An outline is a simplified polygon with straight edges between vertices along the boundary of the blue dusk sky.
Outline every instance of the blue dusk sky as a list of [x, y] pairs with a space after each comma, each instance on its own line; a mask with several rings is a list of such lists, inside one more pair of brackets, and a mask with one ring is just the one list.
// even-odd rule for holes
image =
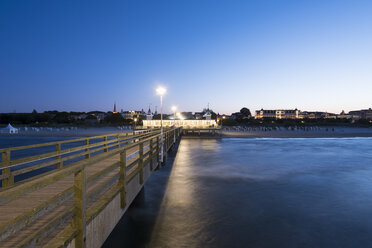
[[44, 0], [1, 0], [0, 8], [0, 112], [24, 112], [52, 110], [67, 111], [112, 110], [115, 100], [118, 109], [147, 109], [150, 103], [153, 109], [161, 104], [154, 91], [159, 84], [167, 87], [168, 91], [164, 99], [164, 110], [169, 113], [171, 105], [177, 105], [180, 111], [198, 111], [210, 104], [213, 110], [220, 113], [229, 113], [238, 111], [244, 106], [252, 110], [282, 108], [336, 112], [372, 107], [372, 1], [325, 1], [246, 0], [242, 1], [174, 0], [165, 1], [157, 0], [110, 1]]

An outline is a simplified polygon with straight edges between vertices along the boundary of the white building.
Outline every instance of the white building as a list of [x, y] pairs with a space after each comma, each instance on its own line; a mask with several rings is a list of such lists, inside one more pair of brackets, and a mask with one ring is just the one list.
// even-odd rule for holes
[[207, 120], [211, 120], [212, 115], [209, 109], [207, 109], [206, 113], [202, 116]]
[[8, 125], [8, 126], [4, 128], [0, 129], [0, 133], [7, 134], [16, 134], [18, 133], [18, 129], [16, 128], [15, 128], [9, 124]]
[[146, 120], [152, 120], [153, 119], [153, 115], [150, 108], [149, 107], [148, 113], [146, 115]]
[[301, 111], [297, 109], [291, 110], [268, 110], [260, 109], [262, 110], [257, 110], [255, 115], [255, 119], [271, 118], [278, 119], [301, 119]]
[[[174, 127], [172, 126], [187, 128], [215, 128], [218, 126], [216, 120], [163, 120], [163, 127]], [[161, 120], [143, 120], [143, 128], [159, 128], [161, 125]]]

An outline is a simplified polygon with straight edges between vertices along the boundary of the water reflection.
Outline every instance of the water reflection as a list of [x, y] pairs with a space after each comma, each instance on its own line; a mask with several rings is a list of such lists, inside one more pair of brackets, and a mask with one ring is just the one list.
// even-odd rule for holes
[[164, 197], [160, 205], [160, 210], [155, 223], [149, 244], [149, 247], [200, 247], [201, 243], [206, 239], [211, 239], [208, 235], [203, 234], [207, 228], [211, 223], [212, 212], [210, 208], [205, 208], [200, 201], [196, 201], [200, 192], [204, 190], [202, 186], [195, 176], [189, 176], [198, 172], [194, 166], [194, 161], [195, 150], [203, 151], [207, 152], [211, 155], [219, 151], [219, 146], [216, 140], [202, 140], [197, 143], [190, 140], [184, 140], [179, 148], [178, 152], [175, 159], [173, 168], [171, 171], [169, 180], [166, 186]]
[[284, 247], [369, 247], [372, 240], [372, 198], [372, 139], [233, 139], [211, 140], [185, 140], [181, 141], [176, 157], [170, 160], [168, 165], [154, 174], [146, 184], [143, 204], [132, 207], [105, 244], [105, 247]]

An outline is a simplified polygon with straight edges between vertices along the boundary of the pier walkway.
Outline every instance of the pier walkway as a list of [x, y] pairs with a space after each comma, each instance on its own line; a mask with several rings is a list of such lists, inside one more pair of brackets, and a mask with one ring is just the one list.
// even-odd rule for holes
[[145, 131], [138, 131], [131, 133], [122, 133], [18, 147], [0, 149], [2, 156], [0, 165], [1, 173], [0, 178], [2, 185], [0, 192], [0, 247], [100, 247], [110, 233], [151, 174], [155, 169], [159, 168], [162, 157], [175, 143], [181, 134], [181, 128], [165, 129], [162, 143], [159, 130]]

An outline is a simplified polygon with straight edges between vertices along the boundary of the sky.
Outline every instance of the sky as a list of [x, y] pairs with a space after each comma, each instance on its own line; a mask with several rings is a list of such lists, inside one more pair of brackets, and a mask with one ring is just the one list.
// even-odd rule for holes
[[176, 105], [179, 111], [200, 111], [208, 105], [216, 112], [228, 114], [246, 107], [252, 111], [260, 109], [293, 109], [338, 112], [372, 107], [372, 1], [325, 1], [246, 0], [242, 1], [179, 0], [87, 1], [70, 0], [56, 1], [2, 0], [0, 4], [0, 112], [31, 112], [34, 108], [39, 112], [48, 110], [71, 111], [112, 110], [115, 101], [118, 109], [133, 110], [160, 108], [160, 100], [155, 91], [158, 85], [167, 87], [167, 93], [164, 97], [164, 112], [171, 112], [171, 106]]

